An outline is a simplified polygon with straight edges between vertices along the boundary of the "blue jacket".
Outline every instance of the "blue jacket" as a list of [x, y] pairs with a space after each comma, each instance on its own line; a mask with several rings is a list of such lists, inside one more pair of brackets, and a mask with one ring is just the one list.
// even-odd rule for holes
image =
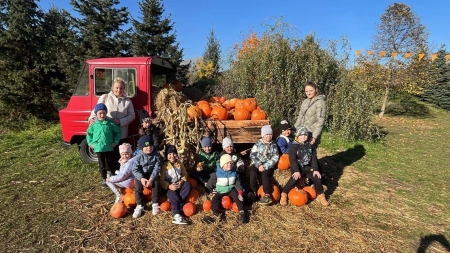
[[279, 158], [278, 148], [275, 142], [273, 140], [269, 143], [264, 143], [260, 138], [254, 145], [251, 150], [250, 157], [253, 165], [257, 168], [261, 165], [265, 166], [265, 170], [268, 170], [274, 168], [274, 165], [278, 162]]
[[133, 174], [137, 180], [141, 180], [141, 178], [151, 179], [149, 178], [151, 178], [155, 180], [157, 179], [161, 169], [161, 158], [159, 153], [155, 147], [152, 152], [149, 154], [143, 153], [143, 152], [137, 156], [132, 169], [133, 173]]
[[207, 184], [207, 188], [211, 190], [215, 188], [217, 192], [222, 194], [227, 193], [233, 189], [234, 188], [236, 188], [240, 194], [242, 194], [242, 190], [241, 181], [239, 175], [236, 171], [234, 165], [233, 168], [229, 171], [225, 171], [221, 168], [219, 164], [218, 163], [216, 173], [211, 173], [211, 176]]
[[110, 177], [110, 182], [115, 184], [124, 188], [134, 188], [134, 176], [132, 170], [133, 165], [135, 161], [136, 157], [133, 157], [124, 164], [120, 166], [119, 174], [114, 176]]
[[280, 153], [285, 154], [287, 154], [289, 151], [289, 149], [292, 144], [294, 140], [291, 136], [287, 136], [281, 135], [277, 138], [276, 142], [279, 149]]

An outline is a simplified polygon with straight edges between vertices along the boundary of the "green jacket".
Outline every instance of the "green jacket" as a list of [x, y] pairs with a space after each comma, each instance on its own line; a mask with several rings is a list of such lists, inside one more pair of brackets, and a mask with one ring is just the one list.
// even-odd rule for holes
[[209, 173], [215, 172], [216, 170], [217, 163], [219, 162], [219, 157], [217, 152], [211, 151], [212, 152], [208, 154], [206, 153], [202, 150], [200, 150], [199, 153], [199, 162], [204, 162], [203, 166], [203, 170]]
[[96, 120], [93, 124], [92, 123], [89, 127], [87, 131], [86, 139], [89, 146], [93, 146], [95, 152], [105, 152], [112, 151], [115, 149], [111, 146], [111, 142], [118, 146], [122, 132], [120, 127], [110, 120], [107, 119], [103, 121]]

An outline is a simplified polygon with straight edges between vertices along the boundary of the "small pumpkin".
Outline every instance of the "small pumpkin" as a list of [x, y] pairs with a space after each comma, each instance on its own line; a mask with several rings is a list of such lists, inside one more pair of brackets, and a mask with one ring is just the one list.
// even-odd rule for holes
[[238, 206], [237, 208], [237, 203], [235, 202], [233, 202], [232, 206], [232, 210], [237, 213], [239, 213]]
[[315, 189], [310, 186], [306, 186], [301, 189], [305, 192], [306, 192], [307, 195], [309, 200], [312, 200], [316, 198], [317, 194], [315, 190]]
[[201, 111], [202, 118], [206, 119], [207, 118], [211, 117], [212, 108], [210, 107], [209, 103], [205, 102], [207, 103], [197, 103], [197, 106]]
[[170, 211], [171, 209], [171, 203], [168, 201], [166, 201], [160, 204], [160, 209], [163, 211]]
[[110, 215], [114, 218], [119, 219], [117, 218], [121, 218], [125, 216], [127, 212], [127, 208], [125, 204], [121, 202], [118, 202], [113, 205], [110, 211]]
[[183, 87], [181, 82], [180, 82], [176, 80], [172, 82], [173, 86], [175, 91], [180, 92], [181, 92]]
[[251, 117], [251, 115], [249, 111], [245, 109], [241, 108], [243, 109], [239, 108], [241, 109], [236, 109], [234, 113], [234, 119], [237, 120], [249, 120]]
[[[275, 185], [272, 185], [273, 189], [273, 191], [271, 195], [271, 197], [274, 202], [278, 202], [279, 201], [281, 197], [281, 193], [279, 188]], [[263, 188], [263, 186], [260, 186], [257, 192], [257, 195], [261, 198], [263, 198], [265, 194]]]
[[244, 109], [244, 100], [242, 99], [237, 99], [235, 102], [235, 109]]
[[187, 107], [187, 112], [189, 119], [193, 120], [193, 119], [202, 117], [202, 110], [196, 106], [194, 105], [193, 105], [188, 108]]
[[219, 101], [222, 105], [226, 100], [227, 99], [223, 96], [219, 98]]
[[135, 207], [137, 205], [135, 197], [136, 196], [132, 193], [127, 193], [124, 195], [123, 202], [124, 203], [126, 207], [131, 208]]
[[211, 200], [206, 200], [203, 204], [203, 210], [206, 211], [211, 211], [212, 204]]
[[183, 207], [183, 211], [186, 216], [190, 217], [196, 213], [196, 208], [195, 204], [191, 203], [186, 203]]
[[162, 88], [165, 89], [163, 88], [169, 89], [170, 88], [174, 90], [175, 90], [175, 85], [171, 83], [167, 83], [163, 85]]
[[288, 194], [288, 198], [290, 203], [296, 206], [301, 206], [305, 205], [308, 201], [308, 197], [305, 191], [301, 190], [296, 187], [292, 189], [291, 189]]
[[225, 108], [217, 106], [214, 106], [211, 112], [211, 118], [217, 120], [226, 120], [228, 117], [228, 112]]
[[221, 202], [223, 208], [227, 210], [231, 209], [232, 208], [232, 204], [233, 202], [229, 196], [223, 196]]
[[228, 106], [231, 108], [229, 109], [235, 108], [236, 102], [240, 99], [236, 98], [233, 98], [228, 100]]
[[216, 96], [214, 96], [212, 97], [208, 100], [210, 103], [221, 103], [219, 101], [220, 99]]
[[199, 197], [199, 193], [197, 189], [193, 188], [192, 187], [187, 197], [186, 201], [190, 202], [191, 203], [195, 203], [195, 202]]
[[251, 120], [265, 120], [267, 119], [267, 115], [265, 111], [261, 109], [262, 108], [258, 106], [256, 110], [254, 110], [251, 114]]
[[257, 109], [257, 103], [255, 98], [247, 98], [243, 101], [243, 105], [244, 109], [249, 110], [247, 111], [252, 112]]
[[187, 178], [187, 182], [189, 182], [191, 184], [192, 188], [197, 189], [198, 187], [198, 183], [194, 178], [190, 177]]
[[282, 170], [286, 170], [290, 168], [291, 167], [290, 165], [289, 156], [288, 154], [285, 154], [281, 155], [279, 160], [278, 163], [278, 169]]

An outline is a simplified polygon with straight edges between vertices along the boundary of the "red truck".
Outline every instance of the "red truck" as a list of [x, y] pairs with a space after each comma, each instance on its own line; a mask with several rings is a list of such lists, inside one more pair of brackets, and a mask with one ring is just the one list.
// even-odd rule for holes
[[[86, 162], [96, 162], [97, 158], [95, 153], [92, 149], [88, 147], [85, 137], [88, 126], [88, 118], [91, 112], [101, 95], [110, 92], [111, 85], [115, 77], [122, 77], [125, 81], [125, 92], [132, 101], [135, 110], [144, 110], [148, 111], [150, 115], [155, 115], [154, 109], [151, 102], [152, 96], [152, 87], [161, 87], [165, 84], [175, 80], [176, 69], [174, 65], [168, 61], [159, 57], [153, 56], [151, 57], [129, 57], [103, 58], [87, 60], [82, 70], [75, 90], [66, 108], [59, 111], [60, 121], [62, 130], [63, 140], [62, 144], [65, 149], [69, 148], [72, 144], [77, 144], [81, 158]], [[218, 143], [226, 136], [231, 137], [234, 143], [254, 143], [260, 136], [260, 128], [264, 125], [269, 124], [269, 120], [251, 121], [237, 121], [231, 120], [217, 122], [219, 121], [206, 120], [204, 128], [212, 133]], [[129, 134], [130, 138], [135, 138], [137, 134], [139, 126], [139, 117], [136, 116], [135, 120], [129, 125]], [[132, 144], [137, 140], [130, 140]]]

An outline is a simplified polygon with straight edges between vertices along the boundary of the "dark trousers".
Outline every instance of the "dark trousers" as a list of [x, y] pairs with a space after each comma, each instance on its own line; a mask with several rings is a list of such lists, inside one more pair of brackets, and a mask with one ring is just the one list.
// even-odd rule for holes
[[[302, 177], [306, 176], [311, 180], [313, 181], [314, 187], [317, 194], [318, 195], [322, 194], [324, 192], [321, 180], [317, 177], [313, 177], [313, 172], [309, 171], [305, 173], [305, 172], [302, 173]], [[295, 187], [296, 183], [301, 179], [296, 180], [292, 178], [292, 175], [289, 180], [283, 188], [282, 191], [284, 193], [289, 193], [290, 190]]]
[[[143, 192], [144, 187], [141, 182], [139, 179], [138, 181], [135, 177], [135, 184], [134, 188], [136, 201], [137, 205], [142, 205], [145, 199]], [[159, 181], [157, 177], [153, 182], [151, 187], [152, 195], [152, 203], [158, 203], [159, 193]]]
[[259, 188], [258, 179], [258, 174], [260, 173], [261, 175], [261, 179], [263, 187], [264, 193], [267, 194], [272, 194], [273, 190], [273, 188], [271, 184], [271, 178], [273, 174], [273, 169], [265, 170], [262, 172], [258, 172], [260, 171], [253, 165], [251, 166], [250, 167], [250, 187], [252, 191], [256, 193], [257, 192]]
[[223, 195], [224, 196], [228, 196], [235, 202], [236, 202], [239, 212], [240, 211], [244, 210], [244, 206], [242, 201], [240, 201], [238, 197], [238, 193], [236, 189], [233, 189], [227, 193], [222, 193], [224, 194], [218, 193], [216, 193], [212, 199], [212, 207], [213, 213], [217, 215], [218, 214], [220, 213], [220, 208]]
[[192, 186], [189, 182], [184, 182], [181, 188], [174, 191], [168, 189], [166, 194], [171, 204], [172, 213], [175, 215], [176, 214], [180, 214], [184, 202], [188, 196]]
[[213, 173], [208, 171], [203, 170], [201, 171], [197, 171], [194, 167], [189, 173], [189, 175], [197, 181], [199, 185], [203, 186], [204, 188], [205, 184], [206, 183], [207, 183], [210, 178], [210, 174]]
[[119, 148], [120, 145], [126, 142], [126, 139], [120, 139], [119, 144], [114, 147], [113, 156], [113, 161], [111, 165], [111, 169], [113, 176], [115, 173], [115, 171], [120, 169], [120, 165], [118, 161], [119, 161], [120, 157]]
[[113, 151], [108, 151], [106, 152], [100, 152], [96, 153], [97, 155], [99, 167], [99, 170], [103, 180], [107, 178], [107, 173], [108, 171], [111, 172], [113, 168], [114, 159], [113, 155]]

